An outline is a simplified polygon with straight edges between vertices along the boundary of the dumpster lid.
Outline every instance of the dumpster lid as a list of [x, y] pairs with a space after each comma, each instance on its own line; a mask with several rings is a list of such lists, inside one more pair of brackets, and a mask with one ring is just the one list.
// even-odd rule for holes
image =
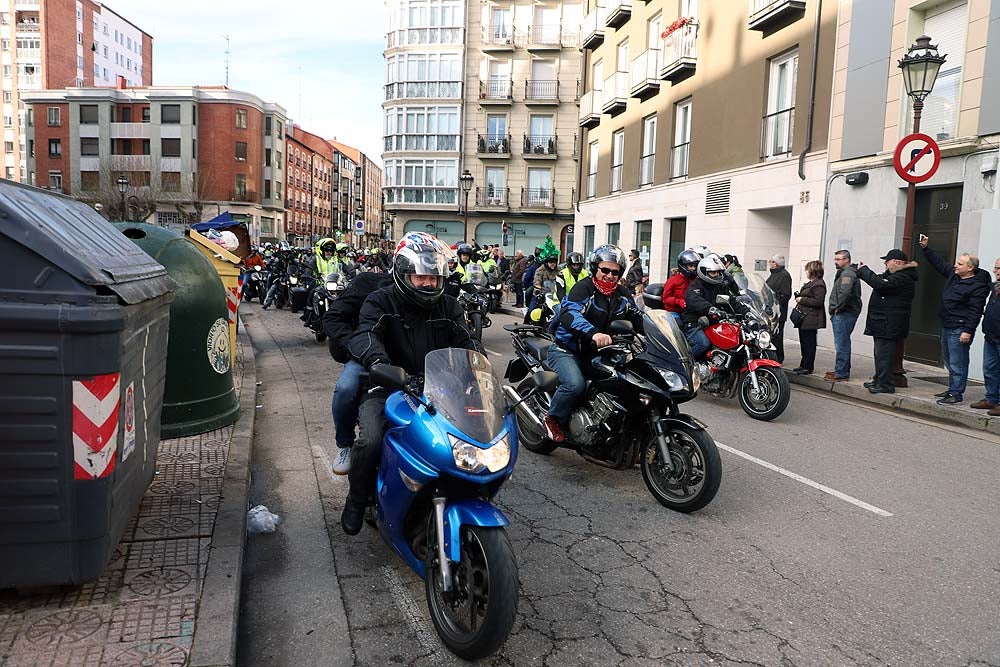
[[70, 197], [10, 181], [0, 179], [0, 233], [34, 252], [85, 284], [96, 287], [106, 287], [128, 304], [138, 303], [174, 290], [176, 286], [166, 270], [89, 206]]
[[192, 241], [208, 249], [217, 258], [235, 264], [241, 264], [242, 259], [193, 229], [189, 229], [184, 231]]

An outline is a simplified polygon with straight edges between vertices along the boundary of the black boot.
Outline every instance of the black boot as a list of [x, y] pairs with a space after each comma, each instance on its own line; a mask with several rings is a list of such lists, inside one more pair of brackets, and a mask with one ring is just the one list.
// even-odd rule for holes
[[342, 512], [341, 521], [342, 528], [347, 535], [357, 535], [363, 527], [365, 511], [367, 506], [367, 502], [361, 502], [354, 500], [354, 496], [349, 494]]

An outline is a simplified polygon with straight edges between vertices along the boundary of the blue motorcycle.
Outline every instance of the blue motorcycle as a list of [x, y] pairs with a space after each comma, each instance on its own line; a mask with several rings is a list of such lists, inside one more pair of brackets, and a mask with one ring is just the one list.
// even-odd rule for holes
[[[425, 593], [433, 625], [445, 646], [466, 661], [482, 658], [496, 652], [506, 640], [515, 622], [519, 591], [516, 561], [505, 527], [510, 521], [490, 502], [511, 475], [517, 458], [518, 444], [516, 423], [486, 355], [474, 351], [450, 348], [427, 353], [424, 377], [408, 376], [402, 368], [376, 365], [369, 375], [370, 384], [392, 390], [384, 407], [389, 426], [384, 436], [376, 489], [374, 522], [381, 536], [425, 582]], [[555, 373], [538, 372], [533, 380], [539, 391], [556, 386]]]

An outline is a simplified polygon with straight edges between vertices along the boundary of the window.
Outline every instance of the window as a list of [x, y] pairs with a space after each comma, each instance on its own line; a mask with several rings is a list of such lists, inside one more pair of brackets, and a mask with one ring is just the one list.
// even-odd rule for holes
[[181, 140], [178, 138], [161, 138], [161, 155], [164, 157], [180, 157], [181, 153]]
[[131, 107], [119, 107], [118, 110], [118, 122], [122, 122], [127, 123], [132, 121], [132, 111]]
[[48, 143], [49, 149], [49, 158], [61, 158], [61, 139], [49, 139]]
[[235, 112], [235, 127], [239, 129], [247, 129], [247, 111], [243, 109], [237, 109]]
[[80, 124], [98, 124], [98, 105], [88, 105], [80, 105], [79, 109], [80, 117]]
[[11, 76], [11, 65], [5, 64], [4, 64], [2, 70], [4, 79], [5, 78], [10, 78]]
[[49, 171], [49, 189], [58, 191], [62, 191], [62, 171]]
[[81, 189], [85, 191], [96, 191], [100, 189], [99, 171], [81, 171]]
[[174, 104], [163, 104], [161, 107], [161, 124], [180, 124], [180, 105]]
[[642, 130], [642, 152], [640, 160], [640, 175], [639, 182], [640, 186], [652, 184], [654, 174], [656, 142], [656, 130], [657, 120], [655, 114], [643, 119]]
[[12, 103], [12, 91], [6, 90], [8, 91], [3, 91], [3, 102], [6, 103]]
[[607, 226], [607, 244], [616, 246], [619, 244], [620, 236], [620, 223], [609, 223]]
[[246, 161], [247, 157], [247, 142], [235, 142], [235, 156], [236, 160], [241, 161]]
[[48, 107], [47, 112], [47, 125], [50, 127], [54, 127], [61, 126], [61, 108], [57, 107]]
[[8, 12], [0, 13], [0, 24], [9, 25], [10, 21], [10, 15]]
[[141, 112], [141, 116], [142, 122], [146, 123], [150, 122], [150, 107], [143, 107]]
[[629, 42], [627, 38], [618, 44], [616, 51], [617, 58], [616, 63], [616, 72], [628, 72], [630, 67], [629, 56]]
[[272, 150], [270, 149], [265, 149], [265, 164], [266, 168], [271, 166], [272, 158]]
[[675, 104], [674, 125], [674, 139], [671, 154], [671, 178], [685, 178], [688, 174], [690, 146], [690, 134], [692, 103], [690, 99]]
[[506, 200], [505, 170], [501, 167], [490, 167], [486, 169], [486, 205], [506, 206], [508, 202]]
[[584, 251], [583, 253], [585, 257], [589, 256], [593, 251], [595, 242], [595, 228], [592, 224], [584, 227]]
[[271, 180], [267, 178], [264, 182], [264, 198], [267, 199], [271, 198]]
[[264, 120], [265, 132], [265, 136], [272, 136], [272, 116], [266, 116]]
[[181, 176], [180, 172], [161, 172], [161, 183], [162, 189], [166, 192], [179, 192], [181, 189]]
[[235, 176], [235, 193], [236, 197], [241, 198], [246, 198], [247, 194], [246, 185], [246, 175], [240, 174]]
[[82, 56], [78, 56], [77, 61], [78, 65], [78, 69], [83, 69], [85, 64]]
[[10, 39], [3, 39], [1, 40], [0, 41], [0, 48], [4, 51], [9, 51], [10, 49]]
[[763, 118], [762, 137], [762, 157], [768, 159], [790, 155], [793, 134], [795, 90], [798, 59], [796, 51], [771, 60], [769, 68], [767, 107], [767, 115]]
[[613, 134], [612, 157], [610, 192], [619, 192], [622, 188], [622, 178], [624, 154], [624, 130], [619, 130]]
[[99, 139], [95, 137], [94, 138], [88, 137], [82, 137], [80, 140], [80, 152], [81, 156], [99, 156]]
[[548, 208], [553, 206], [553, 193], [551, 187], [551, 172], [549, 169], [533, 168], [528, 168], [528, 187], [526, 191], [526, 201], [521, 202], [523, 205], [531, 207], [544, 207]]
[[281, 137], [283, 133], [283, 127], [281, 122], [277, 120], [276, 125], [277, 130], [276, 133], [277, 137]]
[[76, 37], [77, 44], [78, 44], [82, 45], [83, 41], [82, 37], [83, 37], [81, 32], [77, 32]]
[[12, 154], [14, 151], [14, 141], [4, 141], [4, 152], [7, 154]]
[[142, 146], [141, 150], [143, 155], [150, 155], [151, 143], [151, 139], [143, 139], [141, 146]]
[[4, 126], [6, 128], [12, 128], [13, 126], [13, 117], [9, 115], [5, 115], [3, 118]]
[[[945, 3], [925, 11], [923, 34], [931, 35], [941, 54], [947, 54], [947, 59], [940, 69], [933, 91], [925, 100], [920, 130], [939, 141], [957, 137], [960, 105], [961, 84], [968, 25], [968, 4], [964, 2], [959, 4]], [[912, 132], [912, 100], [904, 93], [907, 132]]]
[[109, 57], [108, 52], [108, 48], [107, 46], [103, 46], [103, 57], [107, 59]]

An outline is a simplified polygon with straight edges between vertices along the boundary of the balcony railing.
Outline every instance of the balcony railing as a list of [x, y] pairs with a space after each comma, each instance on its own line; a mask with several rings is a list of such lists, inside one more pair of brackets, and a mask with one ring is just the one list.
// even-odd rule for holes
[[749, 0], [748, 17], [748, 29], [768, 32], [780, 28], [800, 18], [804, 15], [806, 7], [806, 0]]
[[428, 44], [463, 44], [463, 27], [428, 27], [426, 28], [409, 28], [390, 32], [386, 34], [386, 49], [393, 48], [397, 46]]
[[486, 81], [480, 81], [479, 99], [484, 101], [509, 102], [512, 100], [512, 81], [509, 79], [493, 79]]
[[436, 134], [403, 134], [401, 135], [387, 135], [384, 139], [384, 147], [387, 152], [396, 151], [459, 151], [460, 135]]
[[602, 2], [590, 11], [584, 19], [581, 32], [581, 47], [592, 49], [600, 45], [604, 40], [605, 26], [605, 9]]
[[653, 183], [655, 160], [655, 154], [648, 154], [650, 155], [645, 155], [640, 158], [640, 175], [639, 182], [640, 186], [649, 185]]
[[254, 203], [259, 203], [256, 192], [241, 190], [235, 190], [230, 192], [230, 196], [229, 201], [235, 202]]
[[417, 99], [431, 98], [454, 99], [460, 99], [462, 95], [462, 81], [430, 81], [428, 82], [401, 82], [389, 83], [385, 85], [385, 100], [412, 98]]
[[610, 174], [610, 192], [614, 193], [622, 191], [623, 164], [616, 164], [611, 167]]
[[524, 135], [523, 149], [525, 158], [532, 157], [557, 156], [557, 135]]
[[618, 28], [628, 21], [631, 16], [632, 10], [632, 0], [606, 0], [606, 26], [613, 28]]
[[615, 72], [605, 79], [603, 87], [603, 95], [601, 108], [604, 113], [608, 113], [614, 115], [623, 111], [627, 105], [628, 91], [628, 74], [624, 72]]
[[694, 21], [679, 28], [665, 38], [662, 59], [660, 78], [674, 82], [680, 81], [694, 73], [697, 61], [697, 45], [698, 23]]
[[521, 206], [524, 208], [545, 209], [549, 209], [554, 208], [554, 191], [550, 188], [522, 188]]
[[479, 134], [477, 137], [477, 153], [481, 156], [486, 156], [509, 157], [511, 150], [511, 136], [507, 134], [489, 134], [485, 135]]
[[651, 48], [638, 55], [632, 62], [630, 74], [630, 94], [643, 99], [659, 90], [659, 72], [662, 65], [662, 50]]
[[600, 121], [602, 100], [603, 94], [602, 90], [597, 89], [595, 90], [586, 92], [580, 99], [579, 124], [581, 127], [592, 128], [598, 125]]
[[690, 142], [686, 142], [672, 147], [671, 178], [683, 178], [687, 176], [688, 172], [690, 148]]
[[527, 35], [527, 45], [529, 49], [539, 50], [552, 49], [561, 49], [563, 45], [563, 41], [564, 35], [562, 26], [558, 24], [552, 24], [548, 25], [534, 25], [529, 27]]
[[483, 27], [483, 40], [482, 45], [485, 48], [502, 49], [514, 49], [515, 37], [514, 30], [512, 25], [489, 25]]
[[794, 107], [765, 115], [762, 120], [761, 157], [767, 159], [783, 157], [792, 153], [792, 145], [794, 121]]
[[23, 33], [31, 32], [32, 33], [36, 32], [40, 32], [40, 24], [37, 22], [25, 21], [16, 23], [16, 31]]
[[476, 187], [475, 206], [481, 208], [509, 208], [509, 188], [501, 187], [497, 187], [496, 186]]
[[457, 187], [418, 187], [396, 186], [394, 187], [387, 187], [383, 189], [386, 199], [386, 203], [397, 204], [457, 204]]
[[16, 55], [19, 61], [28, 60], [40, 60], [41, 56], [41, 48], [18, 48], [16, 51]]
[[525, 101], [535, 103], [559, 103], [559, 80], [525, 80]]

